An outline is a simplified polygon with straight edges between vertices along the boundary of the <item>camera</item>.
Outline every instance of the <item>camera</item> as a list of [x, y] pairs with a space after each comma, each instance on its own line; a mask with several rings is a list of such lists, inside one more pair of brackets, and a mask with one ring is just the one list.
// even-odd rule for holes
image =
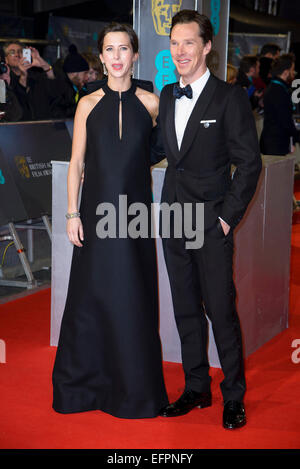
[[2, 49], [0, 49], [0, 75], [6, 73], [8, 69], [4, 58], [4, 54]]
[[23, 56], [28, 63], [31, 63], [32, 59], [31, 58], [31, 50], [28, 48], [24, 48], [23, 51]]
[[6, 73], [8, 69], [6, 63], [4, 61], [0, 60], [0, 75]]

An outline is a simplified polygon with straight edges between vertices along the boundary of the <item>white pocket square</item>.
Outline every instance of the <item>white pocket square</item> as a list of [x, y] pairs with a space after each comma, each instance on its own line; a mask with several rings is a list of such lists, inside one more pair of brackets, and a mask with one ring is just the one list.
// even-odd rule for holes
[[201, 119], [200, 124], [203, 124], [205, 128], [210, 127], [208, 126], [212, 123], [216, 123], [216, 120], [202, 120]]

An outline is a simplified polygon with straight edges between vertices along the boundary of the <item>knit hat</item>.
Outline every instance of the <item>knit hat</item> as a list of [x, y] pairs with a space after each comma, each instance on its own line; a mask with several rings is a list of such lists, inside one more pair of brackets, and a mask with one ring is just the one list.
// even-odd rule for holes
[[69, 48], [69, 53], [64, 60], [63, 69], [66, 73], [71, 73], [84, 71], [88, 71], [89, 69], [89, 65], [87, 61], [77, 52], [77, 48], [73, 43]]

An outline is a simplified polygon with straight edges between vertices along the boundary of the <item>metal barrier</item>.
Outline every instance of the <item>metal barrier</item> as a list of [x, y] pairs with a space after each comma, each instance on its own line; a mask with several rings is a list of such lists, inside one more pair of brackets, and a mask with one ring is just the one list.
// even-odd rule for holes
[[[37, 284], [30, 266], [32, 259], [33, 248], [32, 230], [46, 230], [51, 243], [52, 237], [51, 215], [52, 211], [52, 170], [51, 159], [66, 161], [70, 159], [71, 147], [72, 122], [61, 120], [48, 121], [9, 123], [0, 124], [0, 227], [2, 227], [0, 241], [9, 241], [13, 242], [21, 264], [28, 281], [20, 281], [3, 278], [2, 269], [0, 273], [0, 285], [34, 288]], [[27, 230], [28, 238], [28, 254], [24, 247], [18, 234], [18, 230]]]

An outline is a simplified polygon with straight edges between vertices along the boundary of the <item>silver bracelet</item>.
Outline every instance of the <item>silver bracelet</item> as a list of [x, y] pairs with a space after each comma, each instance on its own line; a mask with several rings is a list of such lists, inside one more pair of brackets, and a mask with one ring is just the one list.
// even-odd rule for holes
[[75, 218], [80, 217], [80, 213], [78, 212], [74, 212], [72, 213], [68, 213], [65, 215], [67, 219]]

